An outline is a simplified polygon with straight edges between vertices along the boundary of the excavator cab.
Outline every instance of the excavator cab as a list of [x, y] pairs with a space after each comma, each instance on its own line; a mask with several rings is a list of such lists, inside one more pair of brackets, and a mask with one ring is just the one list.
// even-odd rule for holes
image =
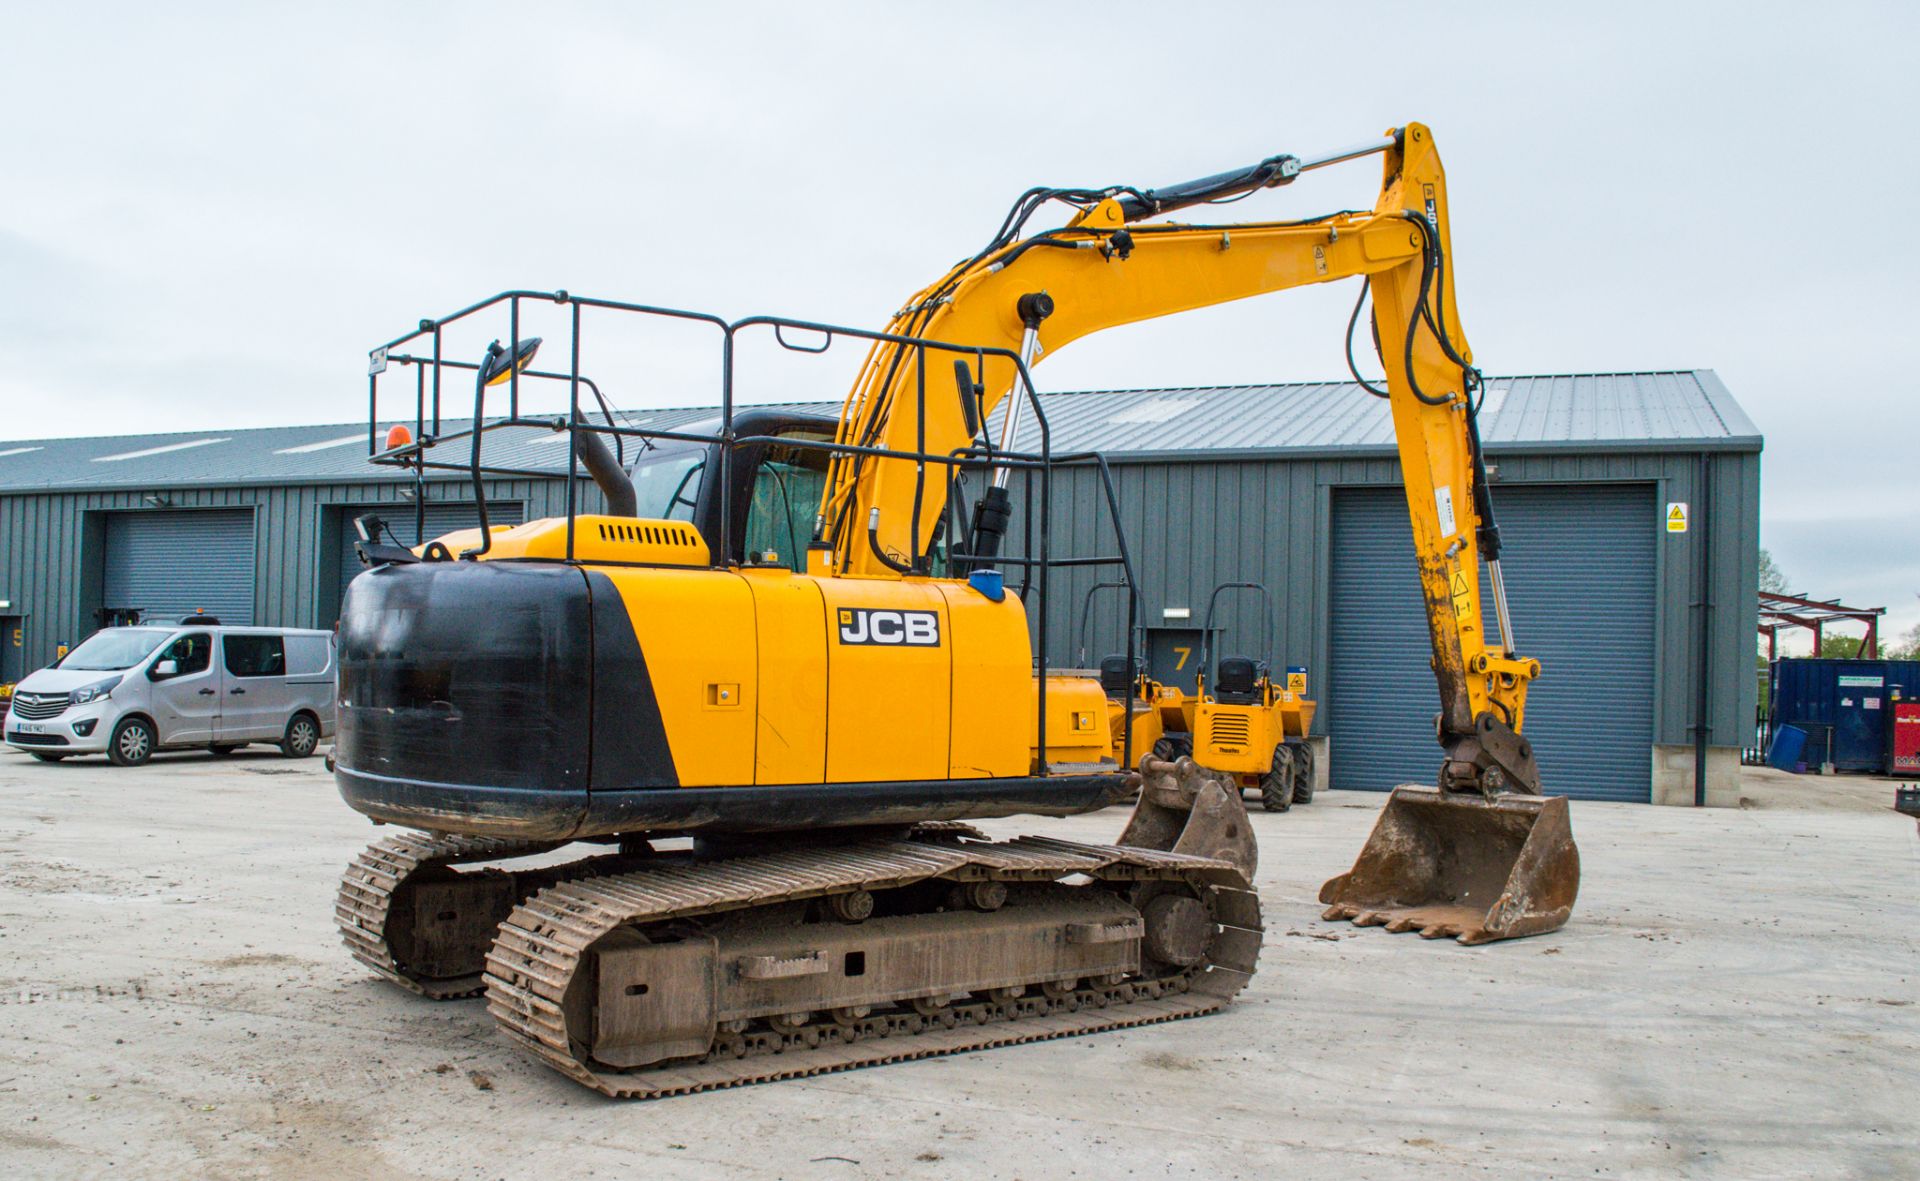
[[[804, 443], [832, 441], [838, 422], [833, 416], [783, 410], [750, 409], [734, 414], [734, 434], [741, 438], [761, 437], [771, 441], [737, 445], [728, 471], [731, 484], [726, 502], [730, 528], [721, 530], [722, 500], [717, 473], [721, 471], [718, 442], [669, 441], [642, 449], [629, 466], [640, 519], [687, 521], [706, 539], [730, 538], [731, 559], [735, 564], [780, 565], [804, 572], [808, 545], [821, 494], [827, 478], [828, 456]], [[719, 432], [717, 419], [677, 428], [687, 434], [711, 435]]]

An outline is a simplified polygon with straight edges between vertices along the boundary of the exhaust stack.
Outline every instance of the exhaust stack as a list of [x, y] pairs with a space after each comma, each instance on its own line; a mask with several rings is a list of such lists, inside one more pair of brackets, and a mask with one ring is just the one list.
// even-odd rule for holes
[[[608, 516], [637, 517], [637, 496], [631, 478], [596, 431], [589, 430], [575, 430], [575, 443], [578, 456], [606, 500]], [[574, 423], [583, 425], [585, 421], [575, 410]], [[565, 429], [565, 423], [556, 419], [554, 430]]]

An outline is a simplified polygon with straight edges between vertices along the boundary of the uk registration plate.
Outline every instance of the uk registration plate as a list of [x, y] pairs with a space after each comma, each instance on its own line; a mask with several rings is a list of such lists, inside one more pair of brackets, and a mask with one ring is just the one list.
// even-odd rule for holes
[[30, 734], [45, 734], [50, 732], [48, 726], [42, 723], [16, 722], [14, 727], [18, 732]]

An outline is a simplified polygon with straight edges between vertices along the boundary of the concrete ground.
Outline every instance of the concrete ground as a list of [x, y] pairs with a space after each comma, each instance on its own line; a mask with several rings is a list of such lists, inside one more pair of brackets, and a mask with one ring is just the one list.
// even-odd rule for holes
[[[334, 881], [355, 848], [379, 834], [339, 802], [318, 759], [292, 763], [273, 753], [164, 756], [138, 772], [89, 762], [46, 765], [0, 753], [0, 1175], [10, 1177], [381, 1177], [1102, 1178], [1336, 1176], [1911, 1177], [1920, 1171], [1920, 845], [1914, 822], [1886, 809], [1893, 789], [1756, 776], [1752, 808], [1702, 811], [1578, 802], [1572, 812], [1586, 873], [1573, 923], [1548, 936], [1473, 949], [1318, 922], [1315, 890], [1359, 850], [1383, 798], [1335, 791], [1287, 815], [1256, 814], [1269, 933], [1258, 977], [1225, 1014], [1173, 1024], [641, 1104], [608, 1102], [521, 1058], [495, 1035], [479, 1001], [429, 1003], [379, 983], [347, 957], [330, 923]], [[996, 821], [993, 829], [1110, 840], [1125, 820], [1118, 810], [1070, 821]]]

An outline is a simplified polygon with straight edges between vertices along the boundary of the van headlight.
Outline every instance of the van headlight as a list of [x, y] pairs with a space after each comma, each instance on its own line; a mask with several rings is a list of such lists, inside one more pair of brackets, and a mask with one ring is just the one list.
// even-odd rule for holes
[[110, 693], [122, 680], [124, 676], [116, 675], [79, 688], [72, 693], [71, 702], [76, 705], [83, 704], [106, 698]]

